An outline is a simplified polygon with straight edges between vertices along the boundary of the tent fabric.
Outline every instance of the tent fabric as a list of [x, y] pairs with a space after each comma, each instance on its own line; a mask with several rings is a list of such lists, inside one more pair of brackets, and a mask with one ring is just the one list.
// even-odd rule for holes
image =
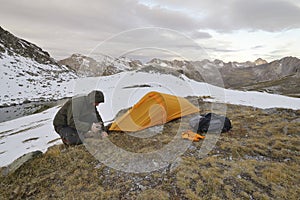
[[114, 121], [109, 129], [111, 131], [119, 131], [132, 132], [142, 130], [152, 126], [159, 125], [163, 124], [172, 120], [194, 113], [199, 112], [199, 109], [193, 105], [187, 100], [184, 98], [167, 94], [156, 92], [150, 92], [143, 97], [142, 97], [138, 103], [137, 103], [129, 110], [123, 115]]

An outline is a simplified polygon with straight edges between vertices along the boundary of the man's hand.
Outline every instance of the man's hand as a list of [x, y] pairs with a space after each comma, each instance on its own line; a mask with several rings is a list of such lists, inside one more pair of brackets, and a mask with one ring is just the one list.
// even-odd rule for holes
[[91, 131], [95, 133], [99, 132], [102, 128], [101, 124], [97, 123], [93, 123], [91, 127]]
[[102, 133], [102, 137], [104, 138], [108, 136], [108, 133], [104, 131]]

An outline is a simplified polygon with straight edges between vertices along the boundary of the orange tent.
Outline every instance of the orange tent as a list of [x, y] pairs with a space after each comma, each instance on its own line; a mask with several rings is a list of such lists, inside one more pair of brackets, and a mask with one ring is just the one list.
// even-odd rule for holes
[[153, 126], [163, 124], [177, 118], [194, 113], [199, 112], [199, 109], [193, 105], [187, 100], [184, 98], [162, 93], [156, 92], [150, 92], [144, 96], [144, 97], [122, 116], [118, 118], [114, 121], [109, 129], [111, 131], [126, 131], [131, 132], [141, 130]]

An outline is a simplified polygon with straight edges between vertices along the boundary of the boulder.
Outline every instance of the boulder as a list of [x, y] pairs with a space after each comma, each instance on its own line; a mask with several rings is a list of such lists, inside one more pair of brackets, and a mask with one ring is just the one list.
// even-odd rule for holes
[[37, 151], [30, 152], [25, 154], [17, 159], [7, 166], [2, 168], [2, 174], [5, 176], [10, 174], [14, 172], [18, 169], [25, 163], [30, 160], [42, 154], [42, 152], [37, 150]]

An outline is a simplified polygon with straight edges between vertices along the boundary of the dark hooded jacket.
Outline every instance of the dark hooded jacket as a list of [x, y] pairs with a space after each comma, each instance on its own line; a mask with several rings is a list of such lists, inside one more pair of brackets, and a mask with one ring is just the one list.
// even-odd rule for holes
[[103, 92], [99, 96], [99, 93], [93, 93], [94, 91], [85, 96], [74, 97], [66, 102], [62, 107], [57, 113], [54, 119], [53, 124], [57, 133], [63, 127], [70, 127], [75, 129], [79, 132], [86, 132], [90, 129], [93, 122], [101, 122], [103, 125], [103, 121], [97, 110], [96, 106], [92, 103], [99, 102], [104, 102]]

